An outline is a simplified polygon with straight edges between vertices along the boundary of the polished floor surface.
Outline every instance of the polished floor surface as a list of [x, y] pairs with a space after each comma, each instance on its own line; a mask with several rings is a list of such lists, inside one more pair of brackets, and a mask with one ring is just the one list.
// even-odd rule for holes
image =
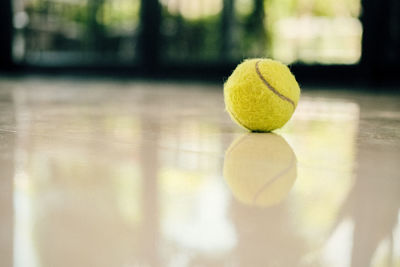
[[187, 267], [213, 266], [224, 267], [308, 266], [319, 267], [399, 267], [400, 260], [400, 95], [360, 91], [351, 93], [353, 87], [336, 90], [304, 90], [297, 110], [292, 119], [284, 128], [269, 134], [248, 133], [233, 123], [224, 110], [222, 86], [180, 82], [118, 81], [103, 79], [41, 78], [3, 78], [0, 83], [0, 267]]

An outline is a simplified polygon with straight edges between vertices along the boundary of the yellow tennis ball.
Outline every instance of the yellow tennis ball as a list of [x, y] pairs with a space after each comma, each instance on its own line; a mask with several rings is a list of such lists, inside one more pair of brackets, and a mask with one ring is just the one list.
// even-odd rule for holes
[[296, 158], [294, 153], [286, 141], [278, 135], [272, 133], [266, 134], [249, 133], [240, 137], [233, 142], [227, 150], [224, 161], [224, 178], [232, 192], [234, 196], [238, 201], [248, 205], [266, 207], [275, 205], [279, 203], [286, 197], [293, 185], [297, 174]]
[[295, 78], [287, 66], [277, 61], [269, 59], [249, 59], [238, 65], [226, 82], [224, 86], [224, 97], [226, 108], [233, 120], [243, 127], [251, 131], [268, 132], [281, 127], [290, 119], [297, 105], [300, 95], [300, 88]]

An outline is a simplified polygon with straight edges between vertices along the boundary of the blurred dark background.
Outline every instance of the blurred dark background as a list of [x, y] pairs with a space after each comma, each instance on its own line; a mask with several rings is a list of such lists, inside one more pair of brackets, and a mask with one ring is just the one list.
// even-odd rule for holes
[[290, 65], [297, 78], [305, 83], [361, 85], [399, 84], [398, 65], [400, 58], [400, 1], [396, 0], [184, 0], [2, 0], [0, 6], [0, 72], [17, 75], [31, 73], [103, 74], [158, 78], [194, 78], [208, 80], [221, 80], [227, 77], [238, 63], [247, 57], [271, 57]]

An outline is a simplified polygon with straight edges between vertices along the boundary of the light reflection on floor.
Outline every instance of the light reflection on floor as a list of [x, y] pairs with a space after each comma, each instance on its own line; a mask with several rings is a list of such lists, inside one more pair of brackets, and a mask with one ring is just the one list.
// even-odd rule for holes
[[347, 266], [400, 266], [400, 226], [399, 221], [400, 193], [400, 135], [393, 130], [399, 128], [400, 109], [397, 105], [400, 96], [384, 96], [332, 91], [306, 91], [292, 120], [282, 129], [273, 134], [248, 134], [232, 123], [225, 112], [220, 87], [168, 83], [26, 79], [19, 81], [0, 81], [3, 89], [0, 93], [0, 166], [4, 170], [0, 180], [4, 192], [0, 215], [7, 219], [1, 224], [0, 247], [0, 266], [24, 267], [71, 266]]

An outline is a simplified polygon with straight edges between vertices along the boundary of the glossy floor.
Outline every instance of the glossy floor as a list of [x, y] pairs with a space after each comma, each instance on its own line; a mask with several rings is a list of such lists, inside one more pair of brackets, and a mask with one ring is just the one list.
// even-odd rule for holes
[[224, 110], [221, 86], [183, 83], [39, 78], [9, 79], [1, 78], [0, 86], [0, 266], [29, 267], [116, 267], [255, 266], [391, 267], [400, 265], [400, 96], [392, 94], [350, 93], [351, 88], [304, 91], [295, 115], [285, 127], [273, 134], [250, 134], [235, 125]]

